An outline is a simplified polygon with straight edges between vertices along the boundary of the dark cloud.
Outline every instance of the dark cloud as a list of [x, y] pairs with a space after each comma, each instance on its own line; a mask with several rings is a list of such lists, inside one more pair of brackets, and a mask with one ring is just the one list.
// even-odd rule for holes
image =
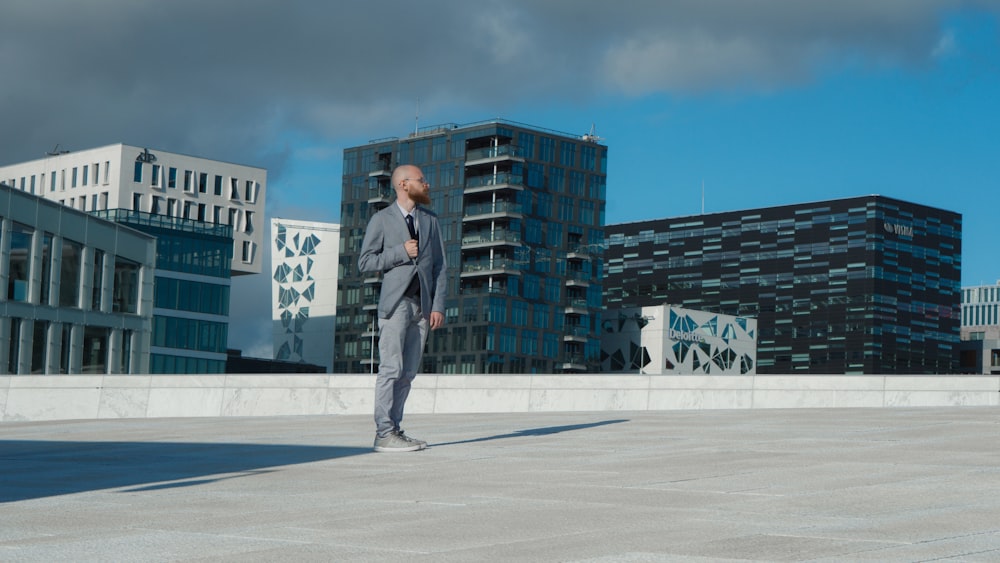
[[5, 132], [0, 143], [0, 163], [35, 158], [58, 143], [69, 149], [124, 142], [242, 162], [266, 158], [280, 168], [282, 161], [274, 144], [288, 128], [324, 136], [376, 134], [402, 114], [410, 114], [417, 98], [427, 109], [454, 106], [492, 108], [527, 99], [548, 100], [620, 93], [688, 92], [777, 86], [789, 81], [807, 80], [817, 64], [841, 57], [913, 65], [928, 62], [942, 35], [940, 17], [943, 10], [994, 4], [941, 0], [850, 0], [833, 3], [801, 2], [797, 0], [637, 0], [613, 3], [593, 0], [423, 1], [343, 2], [236, 0], [150, 2], [137, 0], [58, 1], [50, 0], [6, 1], [0, 24], [0, 121]]

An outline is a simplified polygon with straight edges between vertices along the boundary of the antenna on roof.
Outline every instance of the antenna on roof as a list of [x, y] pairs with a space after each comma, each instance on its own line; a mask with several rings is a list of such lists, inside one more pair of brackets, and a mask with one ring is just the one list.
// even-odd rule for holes
[[701, 214], [704, 215], [705, 213], [705, 187], [704, 180], [702, 180], [702, 188], [701, 209]]
[[60, 144], [56, 144], [52, 151], [46, 153], [47, 156], [55, 156], [65, 154], [67, 154], [71, 151], [67, 150], [60, 150], [59, 148]]
[[583, 141], [596, 143], [605, 139], [596, 135], [595, 128], [595, 124], [592, 123], [589, 133], [585, 134], [581, 137]]
[[419, 97], [417, 97], [416, 104], [415, 122], [414, 135], [417, 135], [419, 131], [419, 114], [420, 106]]

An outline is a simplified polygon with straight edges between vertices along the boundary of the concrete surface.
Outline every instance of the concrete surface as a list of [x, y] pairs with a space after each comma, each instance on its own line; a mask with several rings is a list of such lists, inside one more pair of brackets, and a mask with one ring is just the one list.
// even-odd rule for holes
[[1000, 561], [1000, 411], [995, 407], [727, 410], [556, 413], [420, 414], [407, 417], [407, 433], [432, 442], [424, 452], [389, 454], [371, 453], [373, 422], [364, 415], [11, 422], [0, 424], [0, 561], [574, 561], [591, 562], [704, 561]]

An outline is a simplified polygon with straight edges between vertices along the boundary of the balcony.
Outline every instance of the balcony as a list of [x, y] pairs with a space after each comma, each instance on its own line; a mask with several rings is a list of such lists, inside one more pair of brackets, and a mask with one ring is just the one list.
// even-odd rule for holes
[[368, 311], [373, 311], [377, 310], [379, 297], [375, 295], [364, 296], [362, 304], [362, 309]]
[[560, 363], [556, 364], [558, 369], [564, 372], [582, 372], [587, 370], [585, 359], [582, 355], [569, 355]]
[[494, 229], [471, 233], [464, 235], [461, 243], [463, 249], [486, 248], [500, 246], [520, 246], [521, 238], [521, 233], [504, 229]]
[[505, 285], [501, 284], [487, 285], [483, 282], [478, 285], [473, 285], [460, 287], [459, 293], [464, 296], [491, 295], [503, 295], [507, 293], [507, 289]]
[[563, 338], [563, 342], [573, 342], [586, 343], [590, 334], [590, 332], [588, 328], [580, 326], [566, 326]]
[[378, 158], [372, 165], [372, 169], [369, 173], [369, 177], [373, 178], [381, 177], [390, 178], [392, 169], [390, 159], [382, 158]]
[[590, 273], [579, 271], [571, 271], [566, 274], [565, 283], [567, 287], [588, 287], [590, 284]]
[[468, 150], [466, 154], [466, 166], [472, 166], [500, 162], [524, 162], [525, 159], [521, 148], [513, 145], [499, 145]]
[[373, 189], [369, 189], [369, 194], [367, 202], [370, 204], [383, 205], [387, 205], [395, 200], [395, 190], [388, 186], [380, 186]]
[[469, 222], [498, 219], [499, 218], [509, 218], [518, 219], [523, 218], [523, 206], [517, 202], [503, 201], [497, 201], [493, 202], [489, 202], [467, 205], [463, 212], [463, 222]]
[[363, 278], [362, 283], [366, 285], [373, 284], [377, 284], [381, 282], [381, 273], [376, 273], [374, 274], [370, 274]]
[[589, 310], [585, 299], [573, 299], [565, 309], [565, 314], [570, 315], [579, 316], [588, 314]]
[[463, 265], [460, 277], [465, 278], [490, 276], [499, 275], [516, 275], [520, 274], [520, 269], [518, 264], [512, 260], [501, 258], [491, 260], [475, 261], [468, 261]]
[[508, 190], [522, 191], [524, 187], [523, 175], [514, 174], [507, 172], [500, 172], [500, 173], [475, 176], [467, 176], [464, 191], [465, 194], [485, 193], [493, 191]]

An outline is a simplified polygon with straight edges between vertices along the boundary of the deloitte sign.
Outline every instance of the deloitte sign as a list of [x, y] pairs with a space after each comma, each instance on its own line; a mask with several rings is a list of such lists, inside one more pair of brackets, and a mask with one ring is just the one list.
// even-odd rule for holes
[[668, 329], [668, 338], [672, 340], [685, 341], [699, 343], [705, 342], [705, 337], [701, 334], [694, 332], [686, 332], [673, 329]]

